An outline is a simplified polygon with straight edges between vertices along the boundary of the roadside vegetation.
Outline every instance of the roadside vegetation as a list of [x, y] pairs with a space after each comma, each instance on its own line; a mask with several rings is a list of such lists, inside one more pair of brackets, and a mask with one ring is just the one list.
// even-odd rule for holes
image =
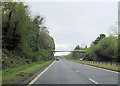
[[[84, 48], [82, 48], [78, 45], [76, 46], [74, 50], [85, 50], [85, 53], [75, 52], [73, 52], [63, 58], [69, 59], [68, 60], [80, 63], [94, 66], [99, 67], [100, 67], [113, 70], [118, 71], [120, 71], [120, 48], [119, 50], [120, 46], [119, 43], [120, 41], [118, 36], [120, 36], [120, 35], [115, 36], [112, 34], [106, 37], [106, 35], [104, 34], [100, 34], [100, 37], [97, 37], [95, 41], [92, 42], [91, 46], [87, 48], [87, 46]], [[103, 63], [107, 63], [107, 62], [111, 64], [101, 64]], [[117, 64], [117, 66], [115, 65], [110, 65], [113, 64]], [[89, 62], [90, 61], [92, 62]], [[99, 63], [96, 63], [97, 62]]]
[[44, 23], [45, 19], [45, 17], [39, 15], [32, 17], [29, 9], [29, 6], [26, 5], [22, 2], [3, 2], [2, 5], [2, 59], [3, 79], [3, 83], [6, 84], [17, 83], [28, 77], [32, 74], [39, 70], [46, 65], [48, 65], [54, 58], [53, 52], [52, 52], [55, 48], [54, 40], [49, 34], [48, 27], [46, 27]]
[[[30, 15], [30, 11], [28, 6], [24, 5], [24, 3], [22, 2], [5, 2], [3, 3], [2, 4], [2, 25], [2, 42], [3, 54], [2, 61], [3, 65], [3, 69], [7, 69], [5, 68], [10, 67], [19, 66], [24, 64], [28, 64], [32, 62], [37, 62], [43, 60], [49, 60], [53, 59], [53, 52], [52, 52], [55, 48], [54, 42], [53, 38], [49, 35], [49, 32], [47, 28], [44, 24], [44, 17], [40, 16], [41, 15], [35, 16], [33, 19]], [[13, 65], [14, 64], [16, 65]]]
[[71, 61], [79, 63], [93, 66], [98, 67], [99, 67], [112, 70], [120, 72], [119, 68], [120, 66], [113, 65], [109, 64], [105, 65], [107, 64], [104, 64], [97, 62], [98, 63], [94, 62], [89, 62], [81, 61], [73, 60], [69, 60]]
[[[86, 45], [84, 48], [82, 48], [78, 45], [73, 49], [76, 50], [85, 50], [85, 53], [75, 52], [70, 53], [69, 55], [65, 56], [64, 57], [69, 60], [78, 60], [93, 61], [98, 61], [109, 62], [113, 62], [120, 63], [120, 34], [118, 32], [117, 27], [112, 27], [112, 30], [110, 30], [111, 33], [107, 36], [104, 34], [100, 34], [100, 36], [95, 39], [88, 48]], [[87, 64], [89, 64], [88, 62]], [[116, 67], [115, 68], [116, 70]]]
[[55, 60], [57, 58], [62, 58], [59, 56], [54, 56]]
[[48, 65], [52, 62], [54, 61], [52, 60], [48, 61], [42, 61], [29, 64], [28, 64], [14, 68], [9, 68], [2, 71], [3, 75], [2, 82], [4, 84], [17, 84], [22, 82], [34, 74], [47, 65]]

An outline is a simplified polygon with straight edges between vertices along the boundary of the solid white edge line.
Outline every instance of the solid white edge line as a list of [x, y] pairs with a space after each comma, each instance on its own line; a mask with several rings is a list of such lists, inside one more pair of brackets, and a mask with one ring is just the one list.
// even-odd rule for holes
[[[110, 70], [106, 69], [93, 66], [86, 64], [79, 63], [85, 66], [91, 67], [103, 70], [115, 73], [120, 74], [120, 72]], [[77, 61], [76, 63], [78, 63]], [[72, 62], [73, 62], [73, 61], [72, 60]]]
[[[93, 66], [86, 64], [79, 63], [85, 66], [91, 67], [103, 70], [115, 73], [120, 74], [120, 72], [110, 70], [106, 69]], [[79, 62], [74, 62], [77, 63]], [[73, 62], [72, 60], [71, 62]], [[69, 61], [69, 60], [68, 59], [68, 61]]]
[[89, 79], [89, 80], [96, 84], [97, 84], [99, 83], [94, 80], [90, 78]]
[[29, 86], [33, 84], [44, 72], [48, 70], [48, 68], [49, 68], [53, 65], [55, 61], [52, 63], [44, 70], [39, 74], [31, 81], [25, 86]]
[[84, 64], [82, 65], [87, 66], [99, 69], [111, 72], [115, 73], [120, 74], [120, 73], [115, 71], [109, 70], [102, 68], [92, 66], [90, 65]]

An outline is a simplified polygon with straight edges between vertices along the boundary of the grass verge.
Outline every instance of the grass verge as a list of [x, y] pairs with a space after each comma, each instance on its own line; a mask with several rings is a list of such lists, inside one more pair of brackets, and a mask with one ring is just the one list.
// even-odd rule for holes
[[2, 84], [19, 84], [20, 83], [31, 76], [32, 75], [37, 72], [44, 67], [48, 65], [54, 61], [52, 60], [48, 61], [41, 61], [36, 63], [28, 64], [18, 67], [14, 68], [9, 68], [2, 71]]
[[112, 70], [117, 71], [119, 71], [120, 73], [120, 66], [118, 66], [107, 64], [109, 65], [97, 63], [92, 63], [80, 61], [72, 60], [68, 60], [71, 61], [79, 63], [85, 64], [93, 66], [99, 67]]

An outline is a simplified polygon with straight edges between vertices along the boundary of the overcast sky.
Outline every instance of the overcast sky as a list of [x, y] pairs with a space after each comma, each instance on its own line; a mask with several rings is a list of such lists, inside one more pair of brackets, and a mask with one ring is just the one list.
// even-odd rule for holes
[[[45, 17], [45, 25], [49, 28], [50, 34], [54, 39], [55, 43], [55, 49], [58, 50], [72, 50], [78, 45], [83, 46], [85, 45], [90, 46], [90, 45], [99, 35], [100, 34], [107, 34], [108, 31], [112, 24], [113, 26], [118, 19], [117, 14], [118, 13], [117, 2], [28, 2], [26, 3], [30, 6], [31, 14], [32, 16], [37, 14], [41, 15]], [[69, 53], [62, 53], [57, 53], [54, 55], [68, 54]]]

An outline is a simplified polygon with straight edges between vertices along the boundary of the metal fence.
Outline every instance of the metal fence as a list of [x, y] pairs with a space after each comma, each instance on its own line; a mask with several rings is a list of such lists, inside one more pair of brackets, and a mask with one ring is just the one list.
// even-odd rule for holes
[[86, 62], [91, 63], [102, 64], [109, 65], [120, 66], [120, 63], [116, 62], [112, 62], [104, 61], [89, 61], [81, 60], [81, 62]]

